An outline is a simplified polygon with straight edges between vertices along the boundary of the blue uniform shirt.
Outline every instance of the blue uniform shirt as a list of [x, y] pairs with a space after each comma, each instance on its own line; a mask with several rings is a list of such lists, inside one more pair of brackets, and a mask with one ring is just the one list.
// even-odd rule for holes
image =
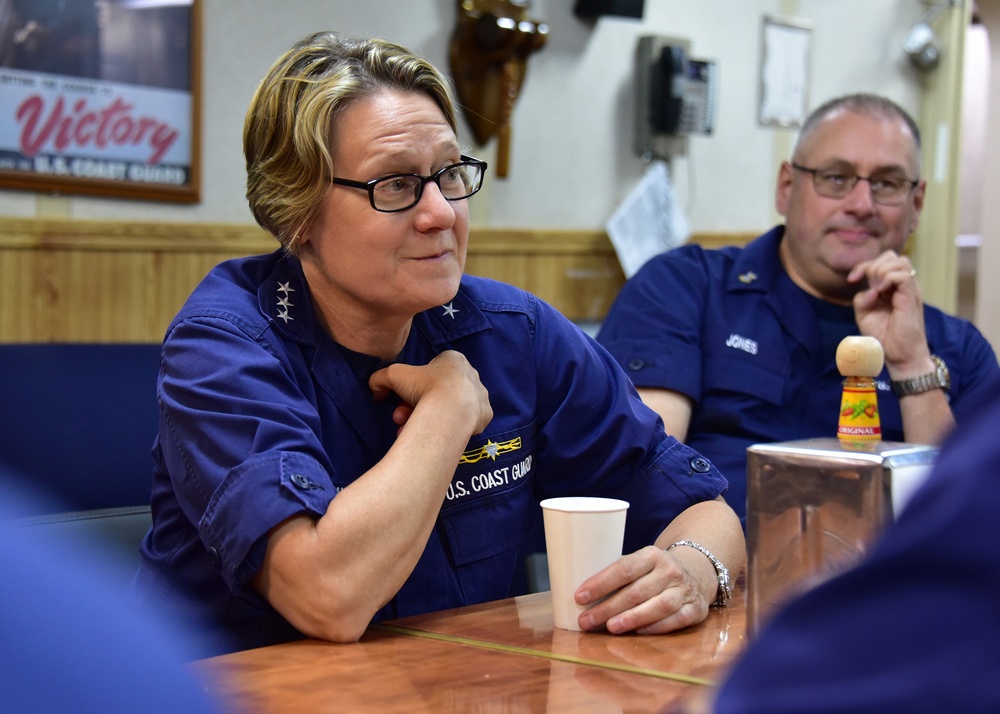
[[992, 609], [1000, 584], [1000, 550], [996, 546], [996, 521], [1000, 508], [1000, 443], [995, 436], [1000, 417], [1000, 391], [987, 388], [988, 404], [964, 421], [945, 445], [930, 477], [861, 565], [814, 589], [778, 612], [756, 638], [723, 685], [714, 711], [718, 714], [862, 712], [1000, 712], [1000, 691], [996, 678], [1000, 668], [1000, 652], [992, 645], [1000, 639], [1000, 620]]
[[[695, 402], [686, 442], [715, 463], [731, 483], [726, 499], [743, 520], [746, 506], [746, 448], [752, 444], [836, 435], [843, 380], [835, 365], [836, 341], [825, 339], [811, 298], [790, 280], [779, 261], [778, 248], [785, 229], [778, 227], [742, 248], [730, 247], [712, 251], [690, 244], [653, 258], [626, 283], [609, 312], [596, 339], [620, 362], [637, 387], [664, 388], [685, 394]], [[929, 348], [949, 365], [952, 384], [949, 394], [955, 418], [960, 422], [969, 396], [1000, 379], [1000, 368], [989, 344], [972, 324], [925, 304], [925, 325]], [[876, 380], [883, 440], [904, 441], [900, 408], [886, 370]], [[856, 325], [850, 324], [850, 334], [859, 334]]]
[[[319, 328], [299, 261], [278, 253], [226, 262], [208, 274], [167, 330], [159, 379], [160, 427], [154, 450], [153, 527], [142, 547], [144, 562], [133, 588], [158, 607], [194, 614], [223, 650], [263, 645], [300, 636], [257, 593], [249, 581], [261, 566], [269, 530], [298, 512], [321, 517], [335, 494], [374, 466], [388, 450], [397, 428], [391, 421], [392, 404], [374, 404], [366, 380], [378, 361], [341, 349]], [[723, 493], [726, 479], [698, 453], [664, 435], [660, 419], [640, 402], [628, 379], [606, 352], [548, 305], [512, 286], [467, 276], [451, 303], [417, 315], [398, 361], [420, 365], [449, 348], [464, 353], [488, 390], [494, 415], [486, 430], [468, 442], [425, 550], [412, 575], [375, 619], [398, 617], [507, 597], [541, 498], [563, 495], [600, 495], [629, 501], [624, 552], [650, 544], [678, 512]]]

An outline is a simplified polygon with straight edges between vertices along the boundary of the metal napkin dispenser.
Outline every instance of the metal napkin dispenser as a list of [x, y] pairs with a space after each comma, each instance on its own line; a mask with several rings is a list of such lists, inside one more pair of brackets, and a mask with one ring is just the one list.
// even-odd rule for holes
[[751, 446], [747, 450], [747, 552], [748, 634], [752, 636], [778, 605], [859, 561], [884, 528], [891, 523], [930, 470], [938, 451], [937, 447], [890, 442], [851, 445], [832, 437]]

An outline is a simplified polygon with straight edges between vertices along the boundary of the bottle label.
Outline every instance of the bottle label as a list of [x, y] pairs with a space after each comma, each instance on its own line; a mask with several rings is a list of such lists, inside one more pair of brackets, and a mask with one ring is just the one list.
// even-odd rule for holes
[[881, 431], [876, 392], [874, 388], [854, 388], [845, 386], [843, 390], [842, 403], [838, 426], [838, 437], [858, 441], [881, 440]]

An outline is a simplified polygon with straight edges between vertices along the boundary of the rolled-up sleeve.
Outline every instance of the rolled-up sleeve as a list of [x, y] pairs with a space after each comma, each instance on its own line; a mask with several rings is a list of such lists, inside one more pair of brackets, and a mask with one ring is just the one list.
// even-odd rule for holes
[[672, 389], [699, 401], [702, 381], [702, 321], [708, 293], [707, 267], [703, 260], [703, 250], [692, 246], [656, 257], [645, 264], [622, 288], [602, 324], [596, 340], [608, 350], [637, 387]]
[[234, 594], [243, 589], [260, 564], [247, 560], [255, 544], [263, 540], [271, 528], [299, 512], [322, 516], [335, 493], [326, 457], [320, 441], [318, 417], [308, 395], [313, 383], [268, 346], [267, 336], [248, 334], [231, 321], [203, 317], [183, 322], [173, 328], [165, 342], [158, 392], [161, 416], [159, 447], [183, 513], [196, 526], [210, 558]]

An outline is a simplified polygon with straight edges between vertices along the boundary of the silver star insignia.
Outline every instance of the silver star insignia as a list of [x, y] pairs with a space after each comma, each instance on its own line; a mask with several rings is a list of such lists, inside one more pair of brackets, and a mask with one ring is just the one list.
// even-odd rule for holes
[[486, 453], [494, 462], [498, 454], [498, 444], [489, 441], [485, 447]]
[[278, 313], [277, 317], [283, 319], [286, 324], [291, 320], [295, 319], [288, 314], [287, 310]]
[[444, 311], [442, 316], [449, 316], [453, 319], [455, 319], [455, 314], [460, 310], [453, 308], [453, 302], [451, 302], [446, 305], [441, 306]]
[[276, 303], [281, 307], [287, 308], [295, 305], [290, 302], [287, 296], [279, 299]]
[[279, 281], [279, 286], [277, 289], [278, 292], [284, 292], [287, 298], [288, 293], [296, 291], [295, 289], [290, 287], [290, 280], [289, 282], [281, 283]]

